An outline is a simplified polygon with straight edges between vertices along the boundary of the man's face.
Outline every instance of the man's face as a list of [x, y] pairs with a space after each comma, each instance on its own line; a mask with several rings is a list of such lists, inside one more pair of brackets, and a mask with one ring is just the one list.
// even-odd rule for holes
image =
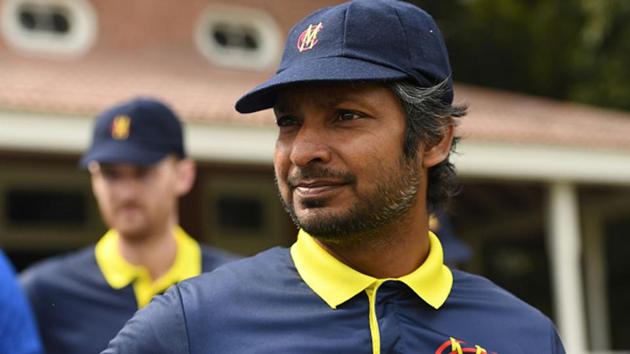
[[130, 239], [142, 239], [158, 232], [165, 230], [176, 217], [178, 197], [186, 193], [190, 188], [192, 183], [184, 165], [193, 162], [186, 160], [179, 160], [173, 157], [166, 157], [155, 164], [147, 166], [136, 165], [127, 163], [92, 163], [89, 167], [92, 183], [92, 188], [105, 223], [110, 227], [118, 231], [121, 236]]
[[406, 125], [404, 112], [398, 100], [390, 90], [378, 85], [367, 84], [355, 85], [335, 85], [301, 86], [285, 90], [280, 94], [274, 109], [279, 130], [274, 159], [277, 185], [285, 207], [297, 225], [318, 238], [332, 242], [341, 242], [345, 236], [368, 232], [398, 220], [417, 204], [420, 181], [420, 164], [416, 159], [408, 160], [403, 157], [403, 137]]

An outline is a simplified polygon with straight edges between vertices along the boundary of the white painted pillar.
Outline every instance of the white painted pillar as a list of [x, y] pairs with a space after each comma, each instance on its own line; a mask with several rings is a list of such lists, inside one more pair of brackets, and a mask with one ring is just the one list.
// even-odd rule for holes
[[586, 342], [585, 321], [580, 256], [579, 210], [575, 186], [567, 182], [555, 182], [550, 185], [548, 204], [548, 241], [550, 252], [550, 261], [552, 273], [556, 319], [563, 342], [567, 353], [576, 354], [586, 354]]

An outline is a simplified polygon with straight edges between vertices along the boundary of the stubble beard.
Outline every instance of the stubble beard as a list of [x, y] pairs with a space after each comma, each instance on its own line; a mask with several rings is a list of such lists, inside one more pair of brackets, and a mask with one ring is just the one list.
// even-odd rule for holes
[[128, 217], [124, 215], [120, 215], [121, 211], [115, 209], [110, 219], [107, 223], [109, 227], [117, 231], [120, 237], [129, 242], [142, 242], [147, 239], [153, 232], [151, 223], [146, 218], [146, 210], [140, 204], [133, 204], [136, 208], [140, 209], [139, 214], [141, 215], [136, 215], [133, 220], [127, 220]]
[[306, 201], [302, 202], [302, 207], [310, 209], [314, 214], [307, 218], [301, 218], [297, 216], [290, 192], [286, 199], [280, 195], [284, 207], [296, 226], [325, 243], [341, 246], [352, 246], [378, 237], [383, 242], [381, 231], [403, 219], [409, 210], [417, 201], [417, 195], [421, 175], [416, 158], [410, 158], [400, 157], [398, 174], [386, 176], [388, 169], [380, 166], [376, 169], [380, 172], [376, 179], [374, 188], [370, 193], [356, 194], [356, 202], [344, 213], [336, 213], [318, 210], [326, 205], [327, 201], [317, 200]]

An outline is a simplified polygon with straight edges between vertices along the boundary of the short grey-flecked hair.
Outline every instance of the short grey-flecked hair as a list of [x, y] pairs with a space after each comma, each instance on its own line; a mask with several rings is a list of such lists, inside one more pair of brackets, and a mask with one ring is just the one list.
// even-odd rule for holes
[[[399, 99], [406, 113], [407, 121], [403, 149], [406, 159], [413, 159], [417, 157], [418, 147], [421, 142], [428, 148], [438, 143], [449, 125], [458, 125], [458, 119], [466, 115], [468, 108], [464, 105], [454, 105], [443, 101], [447, 85], [446, 80], [430, 88], [422, 88], [409, 81], [395, 81], [388, 84], [390, 88]], [[436, 166], [431, 167], [428, 171], [427, 206], [431, 212], [445, 208], [450, 198], [458, 193], [459, 187], [456, 181], [456, 175], [455, 166], [450, 163], [450, 153], [447, 158]], [[451, 153], [455, 151], [456, 145], [459, 139], [455, 138], [451, 147]]]

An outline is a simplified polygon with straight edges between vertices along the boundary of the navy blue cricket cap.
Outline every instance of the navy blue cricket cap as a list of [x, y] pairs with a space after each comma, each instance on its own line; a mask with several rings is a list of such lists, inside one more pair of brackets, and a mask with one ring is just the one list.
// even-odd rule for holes
[[447, 91], [442, 100], [450, 104], [453, 99], [451, 72], [446, 46], [442, 35], [433, 19], [428, 13], [414, 5], [398, 0], [355, 0], [331, 7], [323, 8], [307, 16], [294, 26], [289, 33], [280, 65], [275, 75], [270, 79], [247, 93], [236, 102], [235, 109], [241, 113], [250, 113], [273, 107], [278, 90], [289, 85], [301, 83], [363, 81], [388, 81], [402, 79], [410, 79], [422, 87], [429, 87], [447, 80]]
[[151, 98], [141, 97], [122, 103], [108, 109], [100, 114], [96, 119], [91, 145], [80, 161], [80, 166], [86, 168], [90, 162], [127, 163], [142, 165], [149, 165], [157, 162], [169, 154], [175, 154], [181, 157], [185, 157], [182, 123], [171, 109], [160, 101]]

